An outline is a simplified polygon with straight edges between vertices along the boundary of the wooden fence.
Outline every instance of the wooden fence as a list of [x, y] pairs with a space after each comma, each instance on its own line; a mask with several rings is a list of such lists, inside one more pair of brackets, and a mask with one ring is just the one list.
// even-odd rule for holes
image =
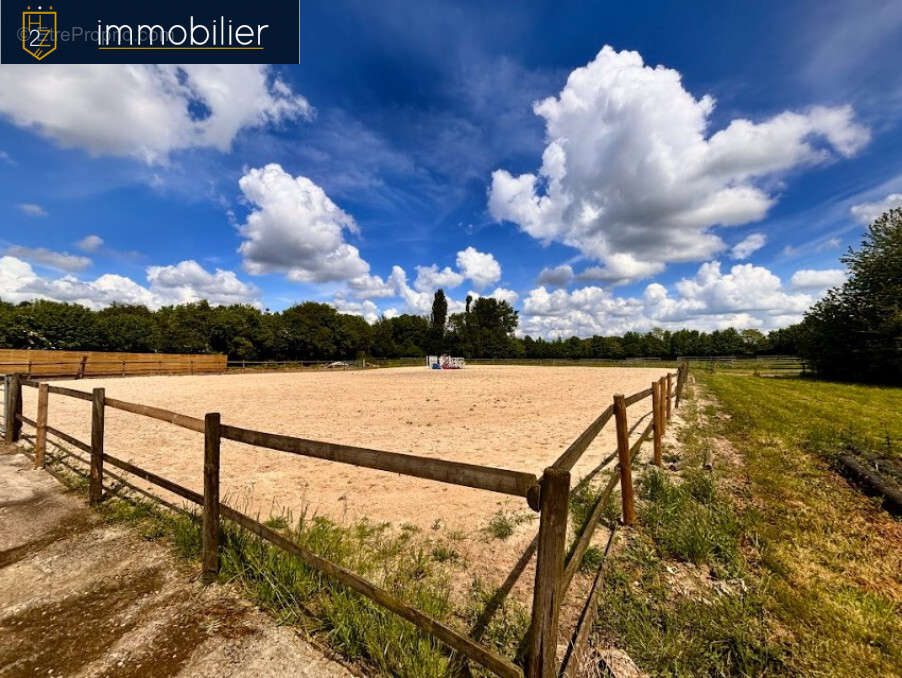
[[775, 355], [771, 356], [680, 356], [679, 361], [688, 363], [693, 367], [711, 372], [720, 371], [727, 371], [738, 374], [753, 374], [761, 376], [791, 377], [811, 373], [811, 368], [803, 359], [795, 356]]
[[226, 356], [222, 354], [174, 354], [71, 351], [21, 349], [0, 349], [0, 372], [9, 374], [16, 373], [32, 377], [60, 377], [77, 378], [111, 376], [127, 376], [169, 374], [203, 374], [224, 372], [226, 368]]
[[[5, 377], [5, 440], [11, 444], [24, 437], [34, 442], [34, 467], [43, 467], [49, 435], [90, 456], [82, 456], [53, 441], [54, 445], [89, 468], [89, 501], [95, 505], [104, 498], [104, 480], [108, 477], [146, 496], [151, 494], [106, 469], [110, 466], [154, 484], [202, 508], [202, 561], [204, 582], [214, 581], [219, 569], [219, 522], [228, 519], [401, 617], [456, 651], [460, 662], [473, 661], [504, 678], [546, 678], [576, 675], [597, 611], [597, 593], [602, 583], [603, 558], [561, 662], [557, 657], [560, 609], [615, 488], [620, 484], [622, 524], [629, 526], [635, 519], [632, 467], [643, 443], [651, 437], [654, 464], [661, 466], [661, 439], [673, 411], [679, 404], [689, 368], [686, 363], [632, 396], [615, 395], [612, 402], [539, 478], [533, 474], [406, 454], [349, 446], [245, 429], [223, 423], [218, 413], [208, 413], [201, 419], [157, 408], [106, 397], [103, 387], [84, 392], [28, 379], [14, 373]], [[538, 533], [468, 633], [455, 629], [404, 602], [393, 593], [320, 556], [252, 518], [219, 501], [220, 441], [224, 439], [289, 453], [521, 497], [540, 514]], [[157, 419], [204, 435], [203, 495], [112, 455], [104, 449], [104, 416], [107, 407]], [[534, 555], [537, 559], [534, 582], [531, 624], [520, 645], [526, 668], [479, 642], [491, 619]], [[92, 402], [91, 442], [82, 441], [47, 424], [50, 394]], [[570, 496], [615, 461], [613, 472], [569, 549], [566, 544]], [[616, 427], [617, 447], [571, 489], [571, 470], [611, 419]], [[631, 443], [626, 409], [650, 398], [650, 420]], [[22, 387], [37, 388], [38, 396], [35, 420], [22, 414]], [[22, 436], [23, 423], [35, 428], [35, 436]], [[608, 554], [617, 530], [613, 525], [604, 554]]]

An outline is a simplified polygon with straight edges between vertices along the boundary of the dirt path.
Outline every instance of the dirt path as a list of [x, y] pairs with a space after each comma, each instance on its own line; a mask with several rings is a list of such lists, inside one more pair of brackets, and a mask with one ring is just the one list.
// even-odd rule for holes
[[105, 677], [171, 676], [262, 677], [290, 675], [323, 678], [347, 678], [353, 674], [327, 658], [290, 629], [279, 625], [227, 588], [217, 585], [202, 587], [197, 581], [198, 570], [175, 558], [163, 544], [147, 541], [126, 527], [105, 525], [97, 514], [45, 472], [31, 470], [29, 459], [0, 445], [0, 678], [40, 676]]

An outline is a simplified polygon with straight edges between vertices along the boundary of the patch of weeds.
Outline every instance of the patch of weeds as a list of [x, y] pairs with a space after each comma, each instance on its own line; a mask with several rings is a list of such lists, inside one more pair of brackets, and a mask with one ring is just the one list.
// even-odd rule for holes
[[459, 557], [459, 555], [453, 548], [446, 544], [437, 544], [432, 549], [431, 554], [434, 560], [441, 563], [452, 561], [456, 561]]
[[[582, 530], [590, 516], [595, 504], [609, 481], [612, 471], [594, 483], [588, 484], [577, 488], [571, 492], [569, 504], [570, 519], [573, 527], [574, 534], [579, 534]], [[619, 485], [617, 485], [609, 496], [607, 502], [602, 509], [599, 519], [604, 523], [610, 525], [619, 520], [621, 511]]]
[[[440, 644], [391, 613], [306, 565], [301, 561], [261, 541], [245, 531], [226, 522], [222, 555], [222, 577], [237, 582], [260, 604], [274, 612], [283, 622], [300, 624], [324, 633], [333, 648], [352, 661], [361, 661], [373, 667], [376, 673], [403, 676], [443, 676], [448, 668], [448, 654]], [[447, 621], [452, 612], [450, 581], [448, 575], [433, 568], [434, 552], [411, 541], [412, 530], [389, 531], [386, 525], [360, 521], [349, 526], [339, 525], [324, 517], [302, 515], [295, 525], [287, 527], [286, 536], [322, 556], [375, 582], [431, 616]]]
[[643, 669], [655, 675], [680, 676], [758, 676], [784, 673], [784, 649], [769, 633], [763, 597], [751, 591], [730, 595], [716, 595], [712, 597], [673, 597], [663, 568], [647, 564], [640, 569], [635, 564], [646, 560], [644, 554], [635, 552], [631, 544], [608, 565], [599, 601], [600, 610], [595, 628], [604, 638], [614, 638]]
[[592, 573], [596, 572], [604, 557], [604, 551], [596, 546], [589, 546], [586, 550], [580, 563], [579, 570], [584, 573]]
[[[495, 612], [484, 629], [481, 642], [507, 656], [514, 656], [528, 628], [530, 621], [530, 613], [528, 607], [508, 596]], [[473, 627], [492, 599], [495, 592], [487, 588], [479, 578], [473, 578], [468, 595], [468, 603], [464, 613], [468, 629]], [[475, 664], [471, 666], [475, 673], [477, 668]], [[476, 675], [484, 675], [480, 672]]]
[[511, 516], [502, 511], [498, 511], [493, 515], [485, 529], [487, 533], [496, 539], [505, 540], [513, 534], [515, 525]]
[[682, 475], [683, 483], [683, 487], [693, 499], [706, 506], [712, 506], [716, 505], [717, 499], [717, 491], [712, 473], [697, 469], [689, 469]]
[[622, 510], [622, 503], [620, 488], [613, 490], [609, 499], [602, 512], [601, 519], [609, 526], [614, 524], [621, 518]]
[[274, 530], [283, 530], [287, 528], [289, 524], [287, 516], [283, 515], [274, 516], [263, 522], [263, 525]]
[[101, 516], [110, 524], [130, 524], [143, 538], [154, 541], [165, 538], [170, 542], [179, 556], [185, 559], [192, 559], [200, 556], [202, 537], [202, 523], [200, 515], [195, 511], [186, 514], [167, 510], [146, 499], [135, 498], [130, 495], [120, 496], [110, 493], [98, 507]]
[[483, 531], [493, 538], [501, 540], [505, 540], [511, 536], [519, 525], [536, 519], [535, 515], [520, 513], [508, 513], [502, 510], [498, 510], [492, 517]]
[[588, 483], [574, 489], [570, 494], [569, 501], [569, 510], [571, 523], [573, 527], [574, 532], [578, 534], [586, 523], [598, 498], [600, 490]]
[[742, 520], [732, 503], [719, 499], [711, 479], [700, 472], [687, 473], [683, 483], [675, 484], [665, 473], [651, 468], [640, 483], [640, 496], [646, 500], [638, 509], [641, 522], [663, 554], [696, 564], [718, 565], [729, 573], [735, 574], [741, 569], [738, 549], [743, 530]]
[[453, 541], [463, 541], [467, 539], [467, 534], [462, 530], [449, 530], [446, 536]]

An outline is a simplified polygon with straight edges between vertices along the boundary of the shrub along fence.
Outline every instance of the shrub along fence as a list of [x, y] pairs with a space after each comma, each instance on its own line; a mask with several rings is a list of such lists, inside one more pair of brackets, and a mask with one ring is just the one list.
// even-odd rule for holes
[[[94, 504], [103, 501], [105, 478], [110, 478], [148, 497], [158, 498], [107, 470], [108, 465], [162, 488], [202, 508], [202, 561], [204, 582], [214, 581], [219, 571], [219, 524], [222, 519], [231, 521], [401, 617], [454, 650], [461, 667], [468, 659], [505, 678], [575, 676], [597, 611], [597, 592], [601, 584], [604, 559], [599, 567], [562, 661], [557, 656], [560, 609], [616, 486], [620, 484], [622, 521], [627, 526], [635, 520], [632, 468], [642, 444], [651, 436], [654, 463], [661, 466], [662, 436], [674, 408], [678, 406], [689, 370], [685, 363], [644, 390], [629, 396], [615, 395], [613, 401], [540, 477], [530, 473], [311, 440], [235, 427], [222, 422], [219, 413], [207, 413], [203, 419], [107, 397], [102, 387], [88, 392], [31, 380], [15, 373], [5, 377], [5, 440], [13, 444], [23, 438], [34, 442], [34, 467], [43, 467], [49, 435], [89, 456], [73, 453], [58, 442], [54, 445], [89, 468], [89, 501]], [[279, 451], [521, 497], [540, 517], [538, 533], [468, 633], [459, 631], [404, 602], [391, 592], [324, 558], [224, 503], [219, 498], [220, 442], [224, 439]], [[104, 416], [107, 407], [159, 420], [204, 434], [203, 494], [198, 493], [110, 454], [104, 448]], [[491, 619], [534, 555], [537, 559], [530, 626], [520, 645], [525, 668], [479, 642]], [[49, 395], [81, 399], [92, 403], [91, 439], [88, 443], [48, 425]], [[615, 461], [614, 473], [591, 508], [590, 515], [568, 549], [566, 545], [570, 496]], [[571, 489], [571, 470], [611, 419], [616, 427], [617, 448]], [[626, 409], [650, 398], [652, 406], [647, 425], [631, 443]], [[22, 414], [22, 387], [38, 389], [36, 419]], [[609, 551], [617, 529], [615, 524], [608, 537], [605, 555]], [[21, 434], [23, 423], [35, 429], [35, 436]]]
[[127, 376], [169, 374], [203, 374], [224, 372], [226, 368], [226, 356], [222, 354], [178, 354], [132, 353], [19, 349], [0, 349], [0, 372], [22, 374], [28, 377], [54, 377], [77, 378], [109, 376]]

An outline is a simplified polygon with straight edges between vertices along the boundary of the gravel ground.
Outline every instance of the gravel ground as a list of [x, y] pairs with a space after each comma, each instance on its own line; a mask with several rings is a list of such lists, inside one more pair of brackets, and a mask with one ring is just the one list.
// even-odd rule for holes
[[259, 678], [290, 675], [311, 678], [348, 678], [353, 674], [323, 655], [289, 628], [282, 627], [227, 588], [217, 585], [202, 587], [197, 581], [199, 570], [173, 557], [165, 545], [144, 540], [127, 527], [105, 525], [78, 497], [68, 492], [46, 472], [31, 470], [31, 461], [3, 445], [0, 454], [0, 678], [44, 676], [136, 678], [140, 676], [240, 677]]

